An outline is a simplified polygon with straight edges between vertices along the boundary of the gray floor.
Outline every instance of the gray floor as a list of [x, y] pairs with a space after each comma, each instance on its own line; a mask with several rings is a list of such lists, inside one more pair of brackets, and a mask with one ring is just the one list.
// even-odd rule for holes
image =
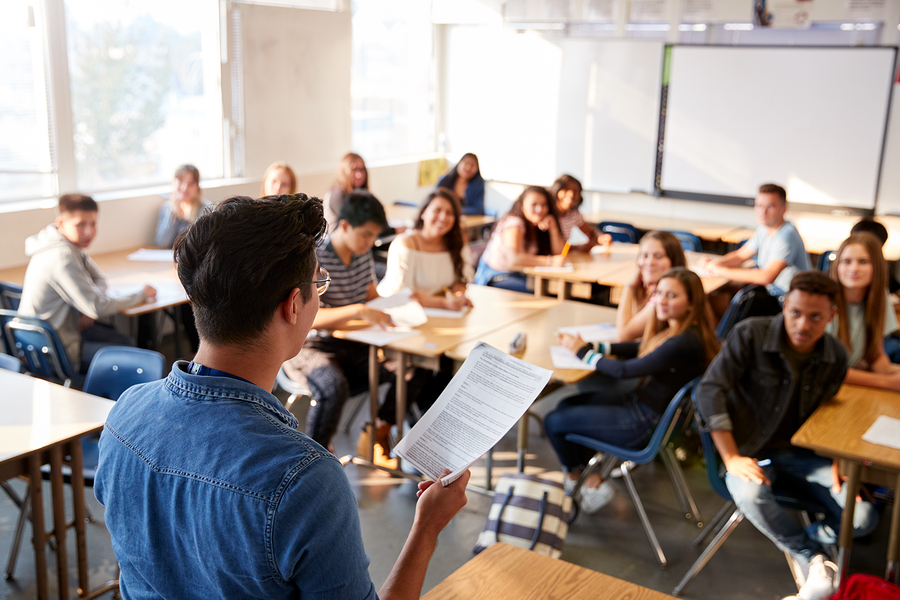
[[[623, 483], [615, 482], [620, 491], [613, 503], [594, 516], [581, 515], [570, 528], [561, 559], [669, 594], [702, 550], [691, 544], [699, 529], [682, 517], [664, 466], [653, 462], [637, 470], [633, 477], [670, 564], [666, 569], [659, 569]], [[684, 593], [685, 598], [749, 600], [782, 598], [796, 590], [783, 555], [749, 523], [743, 522]], [[415, 483], [351, 465], [345, 469], [358, 500], [363, 536], [371, 560], [370, 573], [377, 587], [383, 583], [402, 547], [415, 511]], [[467, 505], [441, 535], [425, 581], [426, 592], [472, 557], [471, 549], [484, 524], [491, 498], [481, 493], [470, 490]], [[116, 561], [102, 519], [103, 510], [88, 489], [88, 508], [97, 520], [88, 526], [88, 552], [92, 587], [99, 586], [115, 576]], [[858, 541], [853, 548], [852, 571], [883, 574], [889, 519], [885, 518], [870, 539]], [[26, 529], [26, 540], [19, 558], [14, 581], [0, 581], [0, 599], [16, 600], [35, 597], [34, 558], [30, 542], [30, 529]], [[562, 476], [550, 445], [533, 430], [529, 439], [528, 471], [558, 478]], [[704, 517], [710, 519], [723, 503], [709, 488], [703, 467], [695, 461], [686, 471], [689, 484]], [[18, 511], [5, 495], [0, 493], [0, 559], [5, 564]], [[494, 452], [494, 479], [506, 472], [515, 472], [515, 431], [511, 431]], [[363, 419], [359, 417], [348, 435], [340, 431], [333, 442], [339, 456], [353, 451]], [[484, 466], [481, 460], [473, 466], [472, 483], [484, 485]], [[49, 552], [51, 594], [56, 595], [55, 557]], [[292, 409], [303, 424], [306, 407], [299, 401]], [[75, 596], [75, 569], [70, 567], [71, 596]], [[74, 565], [74, 539], [69, 534], [70, 564]], [[553, 400], [540, 405], [539, 411], [552, 409]], [[15, 489], [24, 490], [24, 482], [14, 481]], [[46, 514], [50, 515], [48, 489]]]

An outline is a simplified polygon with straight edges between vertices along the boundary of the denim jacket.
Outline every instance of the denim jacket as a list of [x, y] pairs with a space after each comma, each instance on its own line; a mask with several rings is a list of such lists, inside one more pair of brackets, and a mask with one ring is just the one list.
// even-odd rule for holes
[[123, 598], [297, 598], [322, 600], [327, 598], [376, 599], [360, 532], [357, 504], [339, 462], [331, 454], [296, 429], [298, 422], [273, 395], [246, 381], [225, 377], [190, 375], [184, 362], [177, 362], [166, 380], [133, 387], [124, 393], [110, 413], [100, 441], [100, 459], [94, 487], [97, 498], [106, 508], [105, 519], [121, 569], [120, 584]]
[[816, 345], [813, 356], [798, 382], [788, 361], [781, 350], [784, 321], [783, 313], [776, 316], [747, 319], [737, 324], [705, 374], [696, 391], [697, 399], [705, 430], [732, 430], [740, 453], [744, 456], [752, 456], [766, 445], [778, 428], [790, 403], [797, 385], [803, 386], [800, 396], [800, 420], [805, 421], [820, 403], [834, 396], [840, 387], [847, 372], [847, 355], [843, 345], [831, 335], [825, 334]]

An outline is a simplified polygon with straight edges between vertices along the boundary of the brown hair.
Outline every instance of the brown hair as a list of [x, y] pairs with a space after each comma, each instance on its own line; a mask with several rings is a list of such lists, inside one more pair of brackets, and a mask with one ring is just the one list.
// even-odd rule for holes
[[[647, 240], [656, 240], [661, 244], [666, 255], [669, 259], [671, 263], [671, 268], [680, 267], [686, 267], [687, 263], [683, 248], [677, 238], [672, 233], [665, 231], [655, 230], [647, 233], [640, 239], [639, 244], [642, 245]], [[635, 301], [636, 308], [646, 303], [646, 288], [640, 291], [639, 298], [636, 294]]]
[[554, 202], [558, 201], [559, 192], [564, 189], [575, 189], [577, 193], [577, 200], [572, 209], [579, 207], [583, 201], [582, 193], [583, 189], [579, 180], [572, 176], [567, 174], [563, 174], [555, 180], [549, 190], [553, 198]]
[[874, 234], [866, 232], [852, 233], [840, 246], [830, 268], [830, 277], [837, 285], [838, 292], [834, 300], [837, 309], [838, 325], [838, 337], [850, 352], [851, 343], [844, 287], [838, 276], [838, 269], [843, 253], [849, 245], [860, 244], [868, 254], [873, 269], [872, 278], [864, 297], [864, 316], [866, 339], [865, 360], [871, 365], [883, 352], [883, 340], [888, 270], [887, 264], [883, 256], [881, 243]]
[[290, 180], [290, 184], [288, 192], [290, 194], [295, 194], [297, 189], [297, 180], [294, 172], [284, 161], [279, 161], [271, 164], [266, 170], [262, 179], [260, 195], [266, 196], [265, 187], [265, 183], [271, 173], [276, 170], [281, 170], [287, 173]]
[[60, 215], [67, 214], [77, 211], [98, 212], [98, 205], [94, 199], [86, 195], [78, 193], [73, 193], [60, 196], [58, 202], [58, 211]]
[[640, 347], [639, 356], [644, 356], [652, 352], [669, 339], [685, 332], [691, 327], [695, 326], [699, 329], [706, 353], [706, 366], [708, 366], [720, 348], [720, 343], [716, 336], [708, 315], [709, 310], [706, 296], [701, 280], [697, 274], [683, 266], [668, 269], [659, 280], [671, 278], [679, 282], [683, 287], [688, 297], [690, 305], [687, 313], [675, 328], [669, 327], [668, 322], [659, 320], [654, 309], [645, 328]]
[[758, 193], [763, 194], [775, 194], [786, 204], [787, 199], [786, 190], [782, 186], [772, 183], [762, 184], [759, 188]]
[[340, 161], [336, 175], [335, 182], [341, 188], [343, 192], [348, 193], [355, 189], [352, 185], [352, 163], [358, 161], [363, 163], [363, 167], [366, 173], [366, 178], [361, 188], [368, 190], [368, 174], [365, 162], [360, 155], [351, 152], [346, 154]]
[[546, 188], [539, 186], [527, 186], [514, 202], [507, 214], [520, 217], [524, 223], [525, 227], [525, 232], [524, 241], [526, 246], [535, 243], [537, 246], [537, 255], [552, 255], [551, 241], [549, 232], [540, 231], [537, 226], [530, 222], [524, 215], [522, 207], [527, 194], [531, 193], [535, 193], [544, 197], [548, 207], [548, 212], [556, 221], [558, 227], [559, 217], [555, 199], [550, 194]]
[[454, 217], [453, 227], [443, 237], [443, 243], [450, 254], [457, 282], [465, 282], [462, 249], [464, 245], [464, 240], [461, 225], [461, 204], [459, 198], [452, 191], [445, 188], [439, 188], [427, 196], [419, 211], [414, 227], [414, 231], [421, 231], [424, 224], [423, 215], [430, 204], [437, 198], [441, 198], [449, 202], [453, 209]]

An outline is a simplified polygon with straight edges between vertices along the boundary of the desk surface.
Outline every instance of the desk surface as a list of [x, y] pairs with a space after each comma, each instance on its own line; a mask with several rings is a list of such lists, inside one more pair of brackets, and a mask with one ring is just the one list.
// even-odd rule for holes
[[5, 479], [4, 475], [10, 463], [53, 445], [87, 434], [101, 430], [108, 414], [114, 404], [112, 401], [67, 388], [25, 375], [0, 370], [0, 386], [3, 390], [0, 400], [0, 410], [4, 416], [0, 428], [0, 480]]
[[478, 341], [483, 341], [505, 352], [516, 333], [523, 332], [527, 334], [527, 344], [525, 352], [518, 357], [531, 364], [554, 371], [554, 379], [567, 383], [575, 383], [593, 372], [589, 370], [554, 369], [548, 348], [557, 344], [557, 328], [565, 326], [615, 322], [616, 309], [575, 301], [564, 301], [556, 303], [546, 310], [477, 338], [463, 343], [447, 351], [447, 356], [453, 360], [464, 361]]
[[847, 385], [843, 385], [835, 397], [819, 406], [794, 435], [791, 441], [794, 445], [810, 449], [826, 456], [864, 462], [900, 471], [900, 450], [863, 441], [862, 436], [880, 415], [900, 419], [900, 394], [884, 390]]
[[537, 600], [561, 599], [572, 600], [675, 600], [671, 596], [560, 560], [551, 558], [526, 550], [500, 543], [493, 545], [476, 556], [422, 597], [422, 600], [494, 600], [498, 599]]

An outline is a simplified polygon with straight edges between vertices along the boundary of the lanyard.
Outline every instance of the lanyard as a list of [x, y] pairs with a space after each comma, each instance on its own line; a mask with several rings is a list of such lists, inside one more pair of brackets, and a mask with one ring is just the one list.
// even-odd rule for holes
[[252, 383], [245, 379], [235, 375], [219, 370], [208, 367], [191, 361], [188, 366], [188, 372], [193, 375], [202, 376], [207, 376], [226, 377], [249, 383]]

